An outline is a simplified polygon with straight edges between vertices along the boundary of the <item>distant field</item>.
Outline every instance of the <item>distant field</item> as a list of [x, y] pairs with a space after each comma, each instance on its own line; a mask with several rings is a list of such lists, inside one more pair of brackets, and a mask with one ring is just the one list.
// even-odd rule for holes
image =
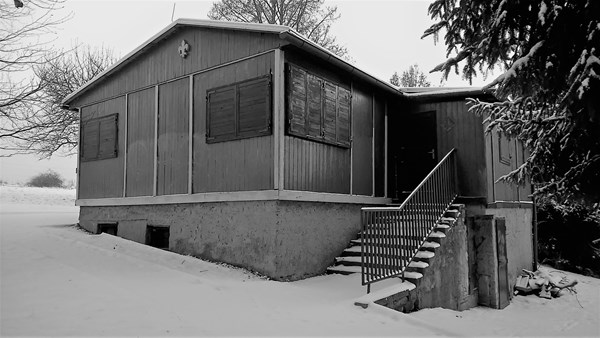
[[76, 193], [75, 189], [49, 188], [26, 187], [16, 186], [0, 186], [0, 204], [22, 204], [47, 205], [74, 206]]

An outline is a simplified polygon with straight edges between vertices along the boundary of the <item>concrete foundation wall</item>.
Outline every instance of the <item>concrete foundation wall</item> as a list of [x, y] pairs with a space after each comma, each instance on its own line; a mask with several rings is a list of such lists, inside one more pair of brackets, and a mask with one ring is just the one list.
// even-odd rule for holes
[[360, 227], [360, 205], [350, 204], [283, 201], [242, 201], [234, 202], [160, 205], [93, 207], [80, 207], [80, 225], [91, 232], [96, 232], [98, 223], [113, 221], [119, 222], [117, 235], [144, 244], [147, 225], [170, 226], [169, 250], [213, 261], [225, 262], [233, 265], [245, 267], [278, 280], [295, 280], [324, 273], [326, 268], [333, 263], [334, 259], [348, 244], [351, 239], [356, 237]]
[[486, 214], [498, 217], [504, 217], [506, 222], [506, 240], [508, 275], [509, 290], [513, 290], [516, 279], [523, 269], [531, 270], [533, 263], [533, 245], [532, 222], [533, 210], [530, 208], [495, 208], [493, 209], [486, 209]]
[[435, 255], [429, 262], [430, 266], [426, 270], [417, 287], [417, 302], [416, 306], [419, 308], [426, 308], [439, 307], [456, 310], [464, 310], [472, 307], [477, 304], [477, 294], [469, 292], [473, 289], [469, 284], [469, 270], [468, 243], [467, 228], [465, 224], [464, 213], [464, 209], [461, 209], [461, 215], [455, 224], [446, 232], [446, 237], [442, 239], [441, 246], [435, 251]]

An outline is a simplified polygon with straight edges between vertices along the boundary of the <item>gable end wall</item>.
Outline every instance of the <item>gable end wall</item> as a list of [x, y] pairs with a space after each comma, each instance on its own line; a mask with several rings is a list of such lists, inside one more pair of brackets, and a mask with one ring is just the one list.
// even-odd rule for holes
[[[72, 102], [70, 106], [79, 107], [158, 84], [229, 62], [270, 50], [288, 44], [273, 34], [192, 27], [178, 28], [165, 38], [149, 45], [149, 49], [137, 56], [131, 62], [104, 79]], [[188, 56], [184, 59], [179, 54], [178, 49], [183, 39], [190, 45]]]

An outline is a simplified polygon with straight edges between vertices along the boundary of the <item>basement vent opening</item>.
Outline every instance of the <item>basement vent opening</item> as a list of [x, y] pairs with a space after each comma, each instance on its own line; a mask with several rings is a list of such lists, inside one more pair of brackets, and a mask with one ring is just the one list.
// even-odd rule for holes
[[166, 250], [170, 249], [169, 248], [169, 242], [170, 228], [167, 226], [156, 226], [148, 225], [146, 233], [146, 244], [154, 247]]
[[97, 234], [106, 233], [115, 236], [117, 236], [118, 228], [118, 223], [116, 222], [111, 222], [107, 223], [98, 223], [98, 229]]

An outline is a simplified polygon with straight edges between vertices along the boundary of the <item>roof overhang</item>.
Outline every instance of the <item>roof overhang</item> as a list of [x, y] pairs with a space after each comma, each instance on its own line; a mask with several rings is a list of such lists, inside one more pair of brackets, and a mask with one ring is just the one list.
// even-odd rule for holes
[[399, 88], [405, 98], [411, 101], [421, 102], [444, 101], [450, 101], [463, 100], [466, 98], [479, 98], [491, 100], [496, 100], [496, 99], [492, 91], [484, 90], [480, 87], [462, 87], [458, 88], [446, 87], [407, 87], [405, 88]]

